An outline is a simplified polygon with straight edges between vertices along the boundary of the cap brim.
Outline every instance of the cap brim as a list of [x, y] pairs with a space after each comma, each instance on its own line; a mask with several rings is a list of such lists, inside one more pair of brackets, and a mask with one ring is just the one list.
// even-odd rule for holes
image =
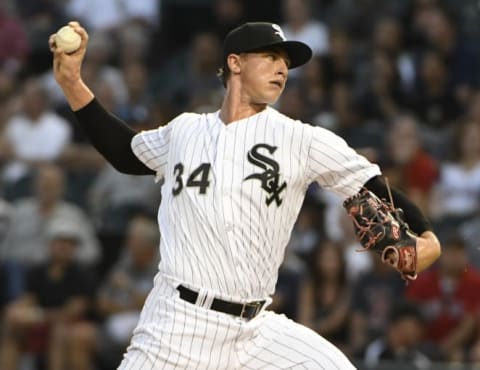
[[251, 51], [259, 50], [263, 50], [275, 47], [283, 49], [287, 54], [290, 61], [289, 70], [300, 66], [308, 62], [311, 58], [313, 53], [311, 48], [306, 44], [302, 42], [298, 41], [284, 41], [281, 42], [263, 46], [260, 48]]

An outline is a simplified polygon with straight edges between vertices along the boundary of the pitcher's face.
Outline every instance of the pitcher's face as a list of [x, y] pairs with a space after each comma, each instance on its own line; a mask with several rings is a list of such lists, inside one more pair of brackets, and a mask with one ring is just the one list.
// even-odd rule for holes
[[288, 75], [288, 68], [289, 60], [285, 52], [281, 50], [268, 50], [264, 51], [241, 54], [241, 68], [240, 75], [242, 83], [242, 88], [246, 96], [255, 104], [272, 104], [276, 102], [284, 90]]

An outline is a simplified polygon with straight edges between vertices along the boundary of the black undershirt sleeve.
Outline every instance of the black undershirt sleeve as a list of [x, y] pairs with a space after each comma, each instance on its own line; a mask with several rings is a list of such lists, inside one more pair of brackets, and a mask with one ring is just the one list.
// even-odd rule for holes
[[[400, 208], [404, 211], [405, 220], [412, 231], [419, 235], [426, 231], [432, 230], [432, 227], [430, 223], [423, 214], [419, 208], [406, 197], [406, 195], [393, 187], [390, 187], [395, 208]], [[365, 183], [365, 187], [380, 198], [389, 200], [389, 196], [387, 187], [384, 181], [379, 176], [375, 176]]]
[[84, 107], [74, 112], [74, 114], [92, 144], [105, 158], [112, 166], [120, 172], [133, 175], [152, 175], [156, 173], [145, 165], [136, 157], [131, 148], [131, 140], [137, 134], [126, 123], [108, 112], [102, 107], [96, 99], [94, 99]]

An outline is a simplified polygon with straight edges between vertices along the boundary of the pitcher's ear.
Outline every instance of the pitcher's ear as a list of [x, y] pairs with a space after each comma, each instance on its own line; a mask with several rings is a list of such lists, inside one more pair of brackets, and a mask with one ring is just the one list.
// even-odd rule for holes
[[238, 54], [229, 54], [227, 58], [227, 63], [228, 67], [231, 72], [231, 73], [236, 74], [240, 73], [241, 69], [241, 65], [242, 59], [240, 55]]

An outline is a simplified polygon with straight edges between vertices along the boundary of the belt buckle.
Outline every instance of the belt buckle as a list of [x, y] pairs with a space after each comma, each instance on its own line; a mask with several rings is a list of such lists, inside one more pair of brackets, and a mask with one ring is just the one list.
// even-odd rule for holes
[[[249, 319], [254, 317], [258, 314], [261, 309], [263, 305], [263, 302], [261, 301], [255, 301], [257, 302], [252, 302], [246, 303], [242, 305], [242, 309], [240, 314], [240, 318], [249, 318]], [[253, 307], [255, 310], [252, 316], [250, 317], [243, 316], [245, 315], [247, 306], [248, 307]]]

